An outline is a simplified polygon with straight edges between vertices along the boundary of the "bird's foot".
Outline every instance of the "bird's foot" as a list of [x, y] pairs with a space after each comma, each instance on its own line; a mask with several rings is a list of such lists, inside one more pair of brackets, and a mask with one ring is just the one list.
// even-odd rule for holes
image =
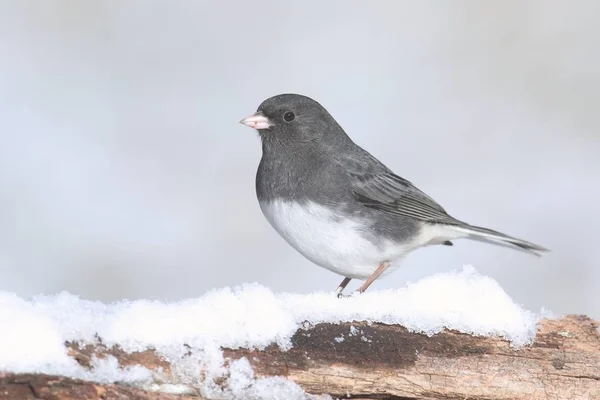
[[349, 298], [354, 297], [363, 293], [358, 290], [356, 290], [348, 294], [344, 294], [341, 292], [336, 292], [337, 299], [338, 298]]
[[347, 278], [347, 276], [340, 284], [335, 291], [336, 294], [338, 298], [347, 297], [349, 297], [342, 294], [342, 293], [345, 288], [351, 280], [351, 278]]

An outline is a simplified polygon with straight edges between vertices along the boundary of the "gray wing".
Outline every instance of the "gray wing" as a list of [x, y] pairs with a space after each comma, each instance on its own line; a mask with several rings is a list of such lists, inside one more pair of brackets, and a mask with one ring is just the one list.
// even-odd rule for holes
[[356, 200], [367, 207], [431, 223], [460, 224], [461, 222], [450, 216], [438, 203], [407, 180], [395, 174], [382, 163], [362, 148], [357, 147], [353, 154], [338, 154], [336, 158], [339, 165], [350, 176], [352, 194]]
[[353, 194], [356, 200], [368, 207], [395, 214], [413, 218], [423, 221], [434, 223], [456, 224], [460, 222], [450, 216], [443, 208], [430, 197], [416, 187], [410, 182], [396, 175], [389, 170], [377, 173], [354, 174]]
[[[435, 201], [408, 181], [396, 175], [381, 163], [365, 152], [360, 157], [346, 158], [340, 163], [351, 177], [352, 194], [357, 201], [368, 207], [386, 212], [435, 224], [442, 224], [460, 226], [470, 239], [518, 249], [538, 255], [538, 251], [548, 251], [548, 249], [530, 242], [507, 235], [493, 230], [468, 224], [452, 217]], [[441, 244], [451, 245], [451, 242], [447, 241]]]

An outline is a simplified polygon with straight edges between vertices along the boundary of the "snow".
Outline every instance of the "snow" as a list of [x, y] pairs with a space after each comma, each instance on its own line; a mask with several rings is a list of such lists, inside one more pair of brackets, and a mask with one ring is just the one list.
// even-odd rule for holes
[[220, 392], [227, 398], [250, 400], [261, 400], [265, 399], [265, 393], [269, 393], [269, 398], [285, 400], [288, 399], [303, 399], [307, 396], [301, 388], [285, 378], [279, 377], [255, 379], [251, 365], [245, 358], [233, 362], [230, 367], [230, 381], [232, 382], [224, 392]]
[[[203, 394], [228, 399], [306, 399], [302, 389], [284, 378], [255, 378], [250, 365], [246, 359], [234, 361], [226, 369], [220, 347], [237, 348], [241, 347], [262, 348], [274, 342], [284, 349], [290, 349], [292, 336], [297, 329], [324, 322], [331, 323], [361, 321], [400, 324], [413, 331], [432, 335], [447, 328], [477, 335], [488, 335], [506, 338], [516, 347], [533, 341], [538, 320], [548, 313], [527, 311], [511, 300], [494, 279], [479, 274], [473, 267], [465, 267], [459, 271], [434, 275], [400, 289], [375, 291], [339, 299], [331, 291], [308, 294], [275, 293], [259, 284], [245, 284], [238, 287], [213, 290], [198, 298], [168, 303], [148, 300], [124, 301], [108, 304], [84, 300], [67, 293], [23, 299], [11, 293], [0, 291], [0, 371], [45, 373], [68, 376], [101, 382], [128, 382], [156, 390], [164, 390], [182, 393], [192, 387], [198, 388]], [[127, 352], [140, 351], [151, 347], [170, 360], [180, 381], [176, 384], [156, 384], [156, 373], [140, 366], [121, 368], [115, 358], [94, 359], [92, 370], [86, 370], [68, 356], [64, 341], [97, 343], [99, 337], [106, 346], [118, 345]], [[370, 341], [359, 328], [351, 326], [346, 336], [360, 336], [362, 341]], [[214, 379], [227, 377], [228, 385], [224, 388], [215, 384]], [[343, 335], [333, 340], [340, 342], [345, 339]]]

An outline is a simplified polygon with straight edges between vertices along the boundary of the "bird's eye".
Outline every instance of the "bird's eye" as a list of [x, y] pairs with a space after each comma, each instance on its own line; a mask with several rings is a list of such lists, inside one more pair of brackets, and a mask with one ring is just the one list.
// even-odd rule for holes
[[295, 118], [296, 117], [294, 113], [290, 111], [287, 111], [283, 116], [284, 121], [290, 123], [288, 122], [292, 122]]

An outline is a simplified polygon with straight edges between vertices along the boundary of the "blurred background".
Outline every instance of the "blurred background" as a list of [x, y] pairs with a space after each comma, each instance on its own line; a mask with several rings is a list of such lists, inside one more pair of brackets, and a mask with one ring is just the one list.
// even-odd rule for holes
[[256, 281], [277, 291], [306, 292], [335, 289], [341, 278], [308, 262], [284, 242], [264, 220], [255, 197], [254, 179], [261, 152], [257, 133], [237, 123], [269, 96], [287, 92], [302, 93], [322, 102], [355, 141], [440, 202], [452, 214], [471, 223], [496, 229], [550, 247], [553, 252], [541, 258], [476, 242], [457, 241], [454, 247], [432, 247], [414, 252], [393, 275], [374, 284], [375, 289], [399, 287], [433, 273], [458, 269], [467, 263], [500, 282], [511, 298], [533, 310], [545, 307], [557, 313], [585, 313], [600, 319], [600, 266], [598, 262], [600, 181], [600, 3], [593, 1], [462, 1], [444, 2], [372, 1], [232, 2], [186, 1], [0, 1], [0, 289], [26, 296], [65, 290], [89, 299], [109, 300], [144, 298], [172, 300], [198, 296], [212, 288]]

